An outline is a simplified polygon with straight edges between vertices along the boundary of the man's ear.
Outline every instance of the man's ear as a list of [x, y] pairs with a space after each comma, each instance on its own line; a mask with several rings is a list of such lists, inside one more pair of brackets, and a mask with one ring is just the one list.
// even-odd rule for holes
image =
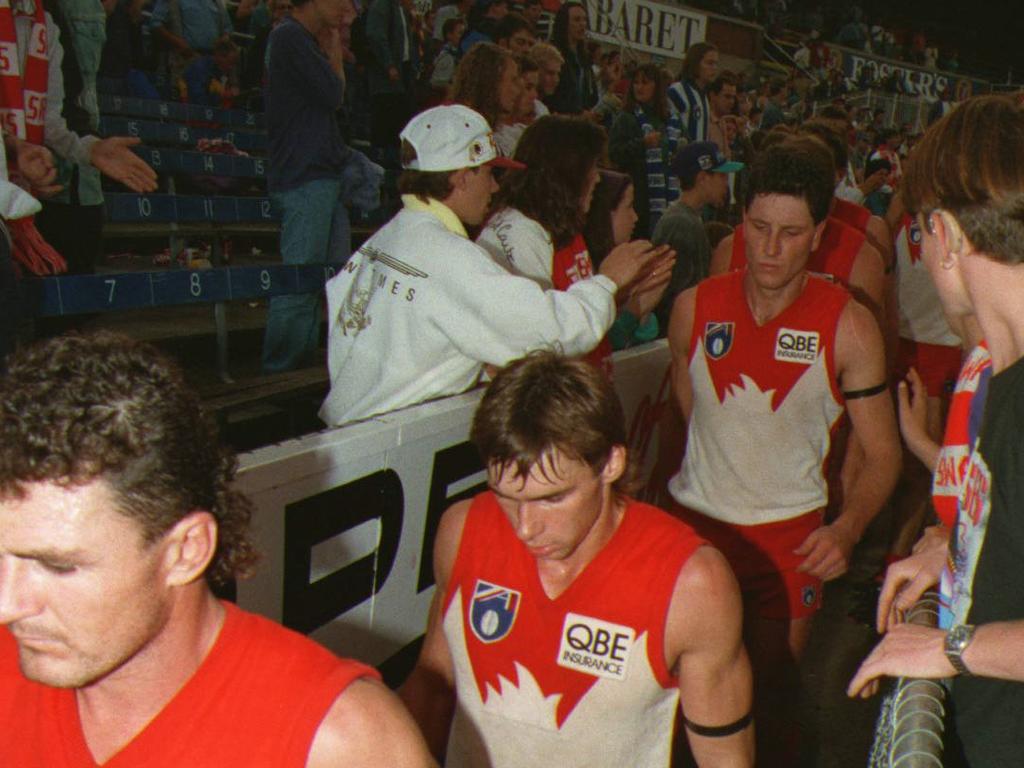
[[211, 513], [204, 511], [192, 511], [177, 522], [164, 536], [165, 551], [164, 555], [165, 581], [167, 586], [183, 586], [202, 578], [216, 552], [218, 540], [218, 528], [216, 520]]
[[464, 168], [453, 172], [449, 178], [452, 188], [457, 191], [464, 191], [466, 188], [468, 180], [468, 176], [472, 171], [472, 169]]
[[613, 484], [622, 477], [625, 472], [627, 465], [627, 452], [625, 446], [621, 445], [614, 445], [611, 450], [604, 466], [601, 471], [601, 478], [603, 482], [609, 485]]
[[827, 218], [815, 226], [815, 231], [812, 242], [812, 252], [817, 250], [824, 232], [828, 219]]

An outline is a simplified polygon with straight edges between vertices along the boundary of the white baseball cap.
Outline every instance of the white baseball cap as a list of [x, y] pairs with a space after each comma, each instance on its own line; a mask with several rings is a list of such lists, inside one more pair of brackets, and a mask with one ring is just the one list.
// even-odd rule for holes
[[408, 123], [400, 134], [400, 138], [408, 142], [416, 151], [416, 158], [402, 167], [412, 170], [435, 172], [452, 171], [486, 165], [508, 168], [525, 168], [525, 164], [499, 155], [490, 127], [484, 117], [474, 110], [463, 105], [454, 104], [435, 107], [418, 114]]

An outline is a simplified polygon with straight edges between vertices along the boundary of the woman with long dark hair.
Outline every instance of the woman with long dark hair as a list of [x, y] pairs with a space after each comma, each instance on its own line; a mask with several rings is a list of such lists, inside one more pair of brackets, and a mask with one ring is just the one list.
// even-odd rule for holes
[[[604, 130], [584, 119], [561, 116], [545, 116], [528, 127], [520, 139], [514, 158], [527, 168], [508, 170], [492, 205], [493, 212], [476, 241], [501, 264], [513, 272], [532, 278], [544, 287], [568, 290], [572, 284], [595, 272], [582, 232], [595, 188], [599, 180], [598, 164], [605, 152]], [[607, 339], [587, 358], [610, 371], [611, 346]], [[633, 241], [615, 247], [635, 250], [638, 256], [654, 249], [669, 255], [669, 248], [655, 249], [647, 241]], [[662, 281], [663, 263], [660, 259], [653, 268], [660, 276], [642, 287], [646, 290]]]
[[679, 145], [683, 128], [677, 116], [672, 112], [666, 96], [667, 88], [667, 74], [656, 64], [643, 64], [635, 71], [624, 109], [616, 118], [609, 135], [609, 156], [616, 167], [632, 176], [636, 192], [635, 207], [639, 217], [638, 232], [647, 237], [651, 235], [658, 220], [669, 204], [679, 197], [679, 182], [669, 170], [670, 162]]
[[564, 58], [558, 85], [553, 93], [544, 100], [551, 113], [568, 114], [581, 114], [593, 108], [598, 101], [598, 93], [591, 60], [586, 48], [587, 12], [583, 4], [575, 0], [569, 0], [562, 4], [555, 16], [552, 29], [552, 42]]

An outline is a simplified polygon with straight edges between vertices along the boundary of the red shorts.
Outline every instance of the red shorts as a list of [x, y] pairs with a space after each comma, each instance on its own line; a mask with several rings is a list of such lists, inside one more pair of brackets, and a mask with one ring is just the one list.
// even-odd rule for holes
[[899, 358], [897, 362], [897, 381], [903, 380], [911, 366], [920, 376], [929, 397], [950, 397], [954, 389], [963, 360], [963, 352], [960, 346], [937, 345], [900, 338], [899, 343]]
[[793, 553], [811, 533], [822, 525], [823, 513], [819, 510], [792, 519], [766, 524], [745, 526], [721, 522], [673, 503], [672, 513], [694, 528], [696, 532], [724, 555], [731, 565], [739, 583], [745, 605], [753, 606], [759, 616], [770, 619], [792, 620], [812, 616], [821, 606], [821, 579], [795, 571], [804, 558]]

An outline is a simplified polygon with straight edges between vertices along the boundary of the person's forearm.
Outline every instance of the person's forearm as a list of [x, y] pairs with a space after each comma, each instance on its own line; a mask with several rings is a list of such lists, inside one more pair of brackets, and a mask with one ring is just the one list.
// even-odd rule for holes
[[867, 527], [889, 498], [898, 480], [902, 463], [901, 456], [897, 445], [895, 451], [887, 451], [874, 455], [867, 455], [860, 470], [847, 489], [841, 513], [833, 524], [838, 529], [845, 531], [854, 542], [859, 541]]
[[[978, 626], [974, 637], [963, 654], [962, 659], [972, 675], [1020, 682], [1024, 682], [1024, 664], [1021, 660], [1024, 649], [1024, 620], [1006, 622], [993, 622]], [[1013, 587], [1008, 581], [1007, 588]]]
[[455, 693], [445, 681], [422, 666], [417, 666], [399, 690], [398, 694], [420, 729], [431, 753], [439, 762], [443, 762], [454, 709]]

